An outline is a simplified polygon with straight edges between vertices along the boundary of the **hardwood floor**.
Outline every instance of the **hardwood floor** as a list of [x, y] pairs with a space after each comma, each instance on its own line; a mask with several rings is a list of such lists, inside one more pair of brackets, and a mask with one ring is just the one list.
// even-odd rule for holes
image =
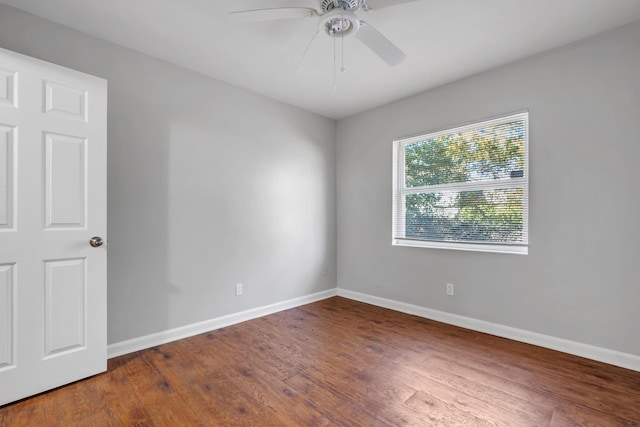
[[323, 426], [327, 425], [362, 426], [640, 426], [640, 373], [411, 316], [337, 297], [110, 360], [107, 373], [0, 408], [0, 426]]

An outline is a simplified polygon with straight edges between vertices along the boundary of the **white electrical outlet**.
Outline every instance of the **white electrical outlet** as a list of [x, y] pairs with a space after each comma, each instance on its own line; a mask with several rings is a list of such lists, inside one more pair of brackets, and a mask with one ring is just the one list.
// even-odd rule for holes
[[446, 286], [446, 291], [447, 295], [452, 296], [454, 295], [454, 284], [450, 283], [447, 283]]
[[235, 286], [235, 292], [236, 296], [241, 296], [243, 293], [243, 284], [241, 283], [237, 283]]

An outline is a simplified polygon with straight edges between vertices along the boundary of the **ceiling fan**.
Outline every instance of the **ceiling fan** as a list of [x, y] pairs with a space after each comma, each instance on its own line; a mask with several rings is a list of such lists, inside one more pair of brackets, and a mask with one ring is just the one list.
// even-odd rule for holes
[[354, 36], [369, 48], [390, 66], [394, 66], [403, 61], [407, 55], [388, 39], [369, 24], [356, 16], [355, 11], [371, 11], [417, 0], [318, 0], [320, 4], [320, 10], [304, 7], [287, 7], [230, 12], [229, 18], [232, 23], [248, 23], [274, 20], [319, 17], [318, 32], [323, 33], [331, 37], [338, 38]]

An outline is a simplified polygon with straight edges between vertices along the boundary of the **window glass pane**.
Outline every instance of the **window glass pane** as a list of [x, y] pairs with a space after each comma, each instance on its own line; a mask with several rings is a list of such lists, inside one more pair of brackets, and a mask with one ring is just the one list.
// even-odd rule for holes
[[430, 185], [485, 181], [512, 178], [520, 178], [524, 177], [525, 157], [525, 123], [523, 119], [510, 122], [492, 125], [462, 132], [456, 132], [422, 140], [404, 146], [405, 170], [405, 187], [416, 187]]
[[446, 191], [406, 195], [405, 214], [405, 239], [444, 241], [510, 244], [524, 244], [526, 238], [524, 230], [524, 192], [522, 188], [509, 189], [480, 190], [468, 191]]

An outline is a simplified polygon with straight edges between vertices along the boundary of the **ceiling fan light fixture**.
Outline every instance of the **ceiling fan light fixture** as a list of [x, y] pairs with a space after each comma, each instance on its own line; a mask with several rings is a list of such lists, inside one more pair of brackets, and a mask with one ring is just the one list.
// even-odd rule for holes
[[354, 35], [356, 34], [360, 26], [360, 22], [353, 12], [347, 11], [340, 9], [334, 9], [323, 16], [319, 23], [319, 31], [323, 32], [331, 37], [344, 37]]

